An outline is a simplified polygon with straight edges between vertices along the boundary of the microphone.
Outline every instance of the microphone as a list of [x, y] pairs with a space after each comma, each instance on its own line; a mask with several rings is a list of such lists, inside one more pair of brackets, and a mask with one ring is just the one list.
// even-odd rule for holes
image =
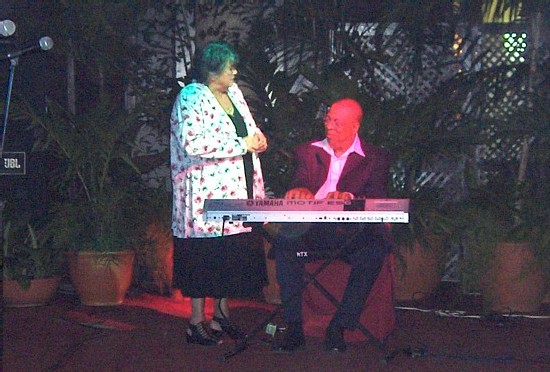
[[54, 45], [53, 41], [50, 37], [46, 36], [45, 36], [41, 38], [40, 39], [38, 43], [22, 49], [18, 51], [8, 53], [8, 54], [1, 58], [0, 59], [10, 59], [18, 57], [24, 54], [32, 51], [38, 49], [40, 49], [44, 51], [50, 50], [53, 46]]
[[13, 21], [9, 20], [6, 20], [0, 21], [0, 35], [4, 36], [5, 37], [11, 36], [15, 31], [16, 27]]

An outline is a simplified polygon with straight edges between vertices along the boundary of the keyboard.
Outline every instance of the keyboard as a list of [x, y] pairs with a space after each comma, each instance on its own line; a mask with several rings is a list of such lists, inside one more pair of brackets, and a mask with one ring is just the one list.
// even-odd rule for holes
[[204, 206], [204, 220], [218, 221], [265, 222], [323, 222], [332, 223], [336, 222], [355, 223], [409, 223], [409, 199], [355, 199], [351, 200], [331, 199], [206, 199]]

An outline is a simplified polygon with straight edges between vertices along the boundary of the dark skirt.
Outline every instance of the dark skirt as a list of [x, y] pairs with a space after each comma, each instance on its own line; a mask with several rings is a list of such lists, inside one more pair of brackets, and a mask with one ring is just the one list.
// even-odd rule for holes
[[194, 298], [212, 297], [217, 298], [255, 298], [261, 295], [263, 287], [267, 284], [267, 278], [263, 245], [263, 239], [259, 233], [253, 232], [214, 238], [192, 238], [188, 239], [174, 238], [174, 286], [182, 291], [182, 295]]

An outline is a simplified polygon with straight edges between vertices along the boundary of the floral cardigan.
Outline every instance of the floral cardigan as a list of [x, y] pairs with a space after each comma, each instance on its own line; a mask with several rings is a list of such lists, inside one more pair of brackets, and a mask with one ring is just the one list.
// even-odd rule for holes
[[[234, 124], [205, 84], [193, 83], [184, 87], [178, 95], [174, 105], [170, 121], [171, 173], [173, 192], [173, 204], [172, 225], [173, 235], [180, 238], [192, 238], [215, 237], [251, 231], [239, 222], [213, 222], [203, 220], [203, 207], [205, 199], [247, 199], [247, 194], [244, 167], [242, 156], [247, 152], [245, 140], [237, 136]], [[228, 95], [243, 117], [249, 134], [260, 133], [260, 129], [256, 125], [241, 90], [234, 83], [228, 90]], [[253, 178], [253, 198], [265, 198], [264, 185], [260, 161], [257, 154], [252, 153], [254, 169]]]

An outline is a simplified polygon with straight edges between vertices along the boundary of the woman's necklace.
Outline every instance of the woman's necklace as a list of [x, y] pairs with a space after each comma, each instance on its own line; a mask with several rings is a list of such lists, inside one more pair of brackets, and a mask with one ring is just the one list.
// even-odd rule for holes
[[222, 107], [226, 113], [230, 116], [233, 116], [234, 112], [234, 107], [231, 101], [230, 104], [228, 107], [223, 107], [222, 105]]
[[234, 112], [234, 106], [231, 100], [227, 94], [225, 93], [220, 93], [212, 91], [215, 97], [223, 109], [229, 116], [233, 116]]

